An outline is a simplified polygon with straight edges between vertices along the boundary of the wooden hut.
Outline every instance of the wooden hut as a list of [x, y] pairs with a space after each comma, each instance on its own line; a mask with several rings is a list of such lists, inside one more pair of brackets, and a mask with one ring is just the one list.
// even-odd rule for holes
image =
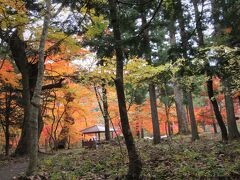
[[[79, 132], [81, 132], [83, 136], [82, 145], [84, 147], [93, 147], [102, 142], [101, 139], [101, 134], [104, 134], [105, 132], [105, 126], [100, 124], [99, 125], [95, 125], [84, 129]], [[91, 140], [86, 140], [85, 137], [87, 135], [95, 135], [95, 137], [90, 139]], [[111, 128], [109, 129], [112, 136], [113, 138], [113, 134], [114, 130], [115, 129]]]

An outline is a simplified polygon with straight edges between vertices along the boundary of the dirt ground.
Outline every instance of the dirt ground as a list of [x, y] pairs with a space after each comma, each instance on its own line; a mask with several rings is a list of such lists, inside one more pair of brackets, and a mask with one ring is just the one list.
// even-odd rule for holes
[[28, 164], [28, 160], [25, 158], [18, 158], [16, 159], [11, 159], [7, 161], [9, 162], [5, 164], [5, 163], [0, 164], [0, 180], [10, 180], [15, 178], [13, 177], [16, 177], [24, 173], [26, 169]]

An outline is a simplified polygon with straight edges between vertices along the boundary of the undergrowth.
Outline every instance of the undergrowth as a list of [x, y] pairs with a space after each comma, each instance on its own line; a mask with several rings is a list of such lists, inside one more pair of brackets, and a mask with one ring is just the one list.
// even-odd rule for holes
[[[194, 142], [190, 142], [189, 138], [179, 136], [169, 140], [164, 140], [158, 145], [154, 145], [149, 141], [137, 140], [136, 144], [140, 154], [143, 164], [142, 179], [203, 179], [224, 177], [237, 179], [240, 178], [240, 141], [233, 141], [226, 144], [217, 141], [206, 137], [201, 137], [201, 140]], [[122, 155], [118, 146], [105, 145], [96, 149], [79, 149], [60, 151], [52, 156], [48, 156], [42, 159], [39, 170], [39, 174], [43, 174], [52, 180], [65, 179], [73, 180], [78, 179], [121, 179], [127, 172], [128, 167], [127, 156], [127, 152], [124, 146]]]

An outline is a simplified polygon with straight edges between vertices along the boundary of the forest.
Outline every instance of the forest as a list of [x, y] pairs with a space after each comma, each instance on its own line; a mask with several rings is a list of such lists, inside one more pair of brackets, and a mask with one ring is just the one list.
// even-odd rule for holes
[[35, 180], [120, 179], [240, 179], [240, 4], [240, 0], [0, 0], [0, 180], [23, 179]]

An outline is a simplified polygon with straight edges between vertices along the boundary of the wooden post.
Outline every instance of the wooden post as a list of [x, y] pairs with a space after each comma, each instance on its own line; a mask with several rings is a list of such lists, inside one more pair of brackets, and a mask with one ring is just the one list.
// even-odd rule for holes
[[48, 146], [48, 140], [49, 139], [45, 138], [45, 152], [47, 152]]

